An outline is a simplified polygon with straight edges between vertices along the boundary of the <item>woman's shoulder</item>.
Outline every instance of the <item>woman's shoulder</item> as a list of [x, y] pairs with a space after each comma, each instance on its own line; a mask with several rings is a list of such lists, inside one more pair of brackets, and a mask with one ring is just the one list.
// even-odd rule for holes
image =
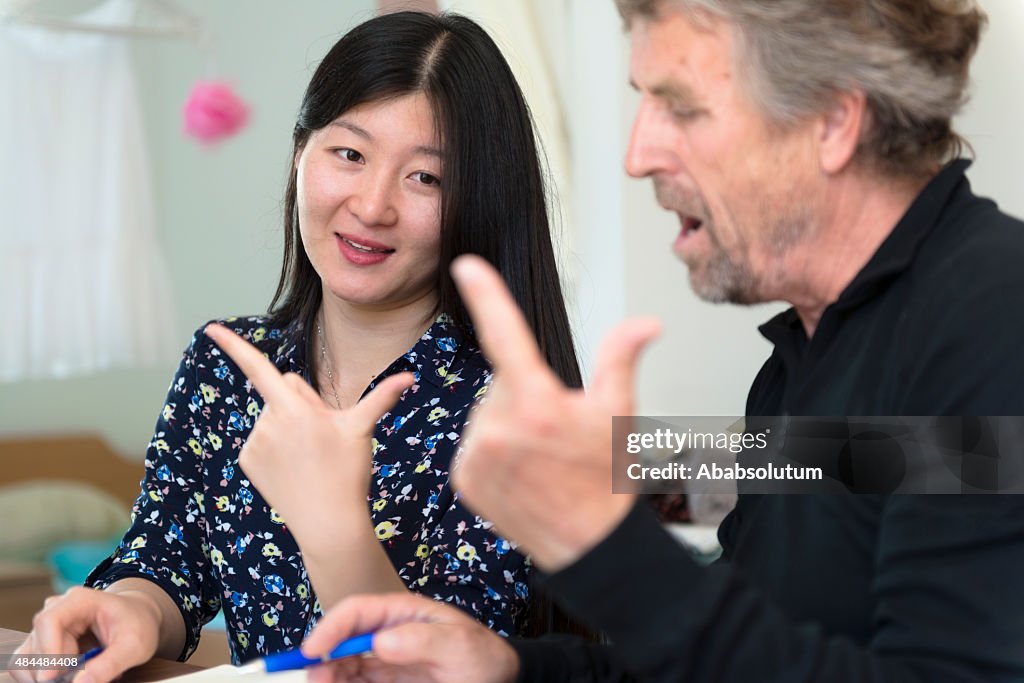
[[226, 327], [267, 355], [276, 364], [277, 358], [294, 354], [300, 337], [297, 333], [298, 327], [294, 324], [278, 324], [268, 315], [249, 315], [210, 320], [195, 331], [192, 341], [191, 350], [195, 353], [211, 349], [215, 344], [204, 332], [209, 324], [218, 324]]

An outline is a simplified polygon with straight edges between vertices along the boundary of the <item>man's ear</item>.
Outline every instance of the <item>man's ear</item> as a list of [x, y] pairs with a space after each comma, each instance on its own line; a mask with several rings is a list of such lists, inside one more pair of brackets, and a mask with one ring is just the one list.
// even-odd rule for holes
[[819, 161], [824, 172], [831, 174], [838, 173], [848, 166], [852, 160], [870, 118], [865, 93], [860, 90], [841, 91], [835, 95], [831, 105], [819, 118]]

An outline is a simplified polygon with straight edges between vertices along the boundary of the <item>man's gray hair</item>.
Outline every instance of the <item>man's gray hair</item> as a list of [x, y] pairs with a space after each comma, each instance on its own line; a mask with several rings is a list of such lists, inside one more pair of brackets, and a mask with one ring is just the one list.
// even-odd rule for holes
[[752, 98], [770, 119], [783, 128], [826, 109], [835, 93], [859, 88], [866, 96], [871, 117], [858, 148], [858, 158], [880, 172], [896, 176], [928, 175], [938, 165], [962, 153], [966, 142], [952, 130], [952, 120], [967, 100], [970, 61], [975, 52], [987, 17], [974, 0], [615, 0], [620, 13], [628, 26], [637, 18], [656, 20], [662, 12], [685, 11], [698, 23], [715, 17], [723, 19], [737, 30], [735, 62]]

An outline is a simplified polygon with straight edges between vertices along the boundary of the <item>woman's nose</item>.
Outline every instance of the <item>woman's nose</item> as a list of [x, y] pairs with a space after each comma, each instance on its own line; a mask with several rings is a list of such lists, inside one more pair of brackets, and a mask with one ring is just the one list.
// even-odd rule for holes
[[397, 220], [398, 214], [394, 196], [395, 186], [382, 174], [365, 173], [349, 200], [350, 211], [365, 225], [393, 225]]

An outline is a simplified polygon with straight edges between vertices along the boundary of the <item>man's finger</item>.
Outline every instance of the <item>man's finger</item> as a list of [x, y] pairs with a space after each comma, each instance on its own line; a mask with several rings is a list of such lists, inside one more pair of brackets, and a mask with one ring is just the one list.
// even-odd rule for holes
[[451, 627], [446, 628], [435, 623], [410, 622], [381, 630], [374, 638], [374, 653], [381, 661], [396, 665], [422, 665], [435, 663], [438, 657], [446, 659], [452, 655], [445, 646], [453, 642], [450, 637]]
[[544, 371], [547, 367], [525, 318], [498, 272], [483, 258], [473, 255], [463, 255], [453, 261], [451, 271], [462, 299], [473, 321], [477, 336], [485, 355], [496, 371], [513, 378], [519, 377], [533, 381], [538, 371]]
[[415, 381], [415, 374], [404, 372], [389, 377], [382, 381], [368, 394], [349, 410], [350, 417], [355, 420], [356, 424], [365, 425], [372, 431], [374, 426], [383, 414], [392, 408], [405, 390], [409, 388]]
[[636, 318], [619, 323], [602, 341], [596, 360], [591, 389], [591, 394], [609, 399], [614, 405], [619, 404], [625, 407], [634, 393], [634, 381], [637, 363], [643, 349], [661, 333], [661, 322], [654, 318]]
[[383, 595], [358, 595], [347, 598], [326, 613], [302, 644], [302, 653], [309, 657], [323, 657], [342, 640], [359, 634], [378, 630], [386, 626], [415, 621], [434, 622], [445, 606], [424, 597], [407, 593]]
[[218, 324], [209, 324], [205, 329], [205, 333], [234, 361], [263, 397], [266, 404], [288, 402], [292, 396], [292, 392], [275, 366], [257, 349], [228, 328]]
[[307, 683], [362, 683], [367, 680], [363, 675], [365, 662], [374, 660], [370, 658], [366, 658], [358, 657], [348, 657], [308, 668]]

